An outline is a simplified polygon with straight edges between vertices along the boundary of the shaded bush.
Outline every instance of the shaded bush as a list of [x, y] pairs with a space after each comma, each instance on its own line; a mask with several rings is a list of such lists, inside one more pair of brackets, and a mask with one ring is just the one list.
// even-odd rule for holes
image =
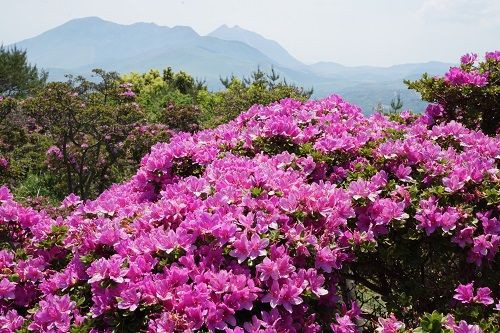
[[142, 121], [144, 117], [138, 104], [134, 102], [134, 94], [127, 85], [118, 85], [118, 78], [116, 74], [95, 70], [100, 79], [98, 83], [88, 81], [80, 77], [74, 78], [67, 83], [50, 83], [35, 96], [25, 101], [23, 108], [27, 115], [34, 119], [38, 132], [48, 137], [53, 142], [53, 146], [47, 151], [47, 161], [49, 168], [59, 179], [64, 188], [63, 193], [76, 193], [84, 198], [87, 198], [101, 192], [116, 180], [112, 168], [123, 155], [123, 142], [138, 122]]
[[190, 104], [184, 105], [180, 104], [176, 104], [170, 103], [166, 108], [163, 116], [160, 120], [160, 122], [166, 125], [173, 130], [189, 132], [193, 132], [200, 129], [200, 124], [199, 124], [201, 112], [198, 106]]

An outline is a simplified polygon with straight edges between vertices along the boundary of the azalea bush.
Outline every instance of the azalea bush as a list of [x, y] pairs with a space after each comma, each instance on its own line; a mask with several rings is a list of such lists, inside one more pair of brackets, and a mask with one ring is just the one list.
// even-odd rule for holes
[[90, 82], [83, 78], [76, 78], [67, 82], [58, 82], [50, 83], [31, 98], [24, 101], [23, 108], [24, 113], [34, 121], [35, 131], [44, 135], [54, 143], [46, 152], [46, 159], [49, 169], [60, 181], [60, 192], [68, 194], [74, 192], [85, 198], [90, 197], [101, 192], [115, 180], [114, 167], [123, 155], [123, 142], [129, 134], [144, 118], [142, 111], [139, 106], [134, 100], [135, 95], [128, 84], [117, 85], [118, 78], [116, 74], [95, 70], [94, 72], [98, 77], [98, 82]]
[[500, 128], [500, 51], [486, 52], [484, 59], [480, 61], [477, 54], [473, 53], [462, 56], [459, 67], [453, 67], [442, 77], [431, 77], [426, 74], [419, 80], [412, 82], [406, 81], [407, 85], [421, 94], [423, 100], [431, 102], [426, 112], [432, 122], [438, 122], [455, 120], [459, 121], [471, 129], [481, 129], [485, 134], [495, 135]]
[[259, 68], [246, 77], [240, 78], [233, 76], [220, 80], [225, 89], [207, 96], [203, 91], [198, 94], [198, 102], [203, 110], [202, 123], [205, 128], [211, 128], [234, 119], [240, 114], [255, 104], [265, 105], [286, 98], [291, 98], [303, 101], [307, 100], [311, 97], [313, 90], [294, 85], [288, 82], [272, 69], [268, 74]]
[[[52, 145], [52, 141], [48, 137], [33, 130], [34, 126], [33, 122], [26, 115], [22, 110], [23, 101], [9, 97], [0, 99], [0, 183], [8, 185], [16, 195], [16, 197], [23, 200], [31, 195], [35, 193], [54, 199], [54, 180], [47, 171], [47, 167], [45, 163], [47, 149]], [[53, 203], [58, 202], [55, 199]]]
[[194, 132], [201, 129], [200, 123], [200, 119], [201, 111], [196, 105], [190, 104], [185, 105], [179, 104], [169, 103], [165, 109], [160, 119], [160, 123], [165, 124], [169, 128], [176, 131], [190, 132]]
[[192, 134], [179, 132], [167, 143], [156, 144], [142, 160], [139, 170], [129, 181], [111, 186], [94, 200], [82, 200], [74, 195], [67, 196], [55, 214], [19, 205], [5, 186], [0, 189], [0, 328], [5, 332], [208, 332], [356, 332], [360, 331], [397, 332], [493, 332], [498, 326], [499, 293], [498, 268], [500, 183], [498, 170], [500, 140], [451, 121], [430, 126], [428, 119], [405, 112], [391, 117], [380, 114], [365, 117], [360, 109], [333, 95], [322, 100], [305, 102], [289, 99], [266, 106], [255, 105], [226, 125]]

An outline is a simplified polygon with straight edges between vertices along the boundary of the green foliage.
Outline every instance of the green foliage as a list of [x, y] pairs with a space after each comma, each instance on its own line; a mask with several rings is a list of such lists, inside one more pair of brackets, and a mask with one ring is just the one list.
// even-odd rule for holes
[[153, 122], [167, 124], [173, 129], [184, 131], [192, 131], [198, 128], [211, 128], [231, 120], [255, 104], [265, 105], [288, 97], [305, 100], [311, 96], [312, 92], [288, 83], [280, 78], [273, 69], [269, 75], [258, 69], [247, 78], [240, 79], [234, 76], [221, 80], [226, 90], [215, 92], [209, 92], [204, 83], [196, 80], [184, 72], [175, 73], [171, 68], [166, 68], [161, 75], [158, 70], [151, 70], [145, 74], [132, 73], [122, 76], [121, 81], [131, 83], [136, 94], [138, 103], [144, 108], [148, 121]]
[[247, 78], [240, 79], [234, 76], [220, 80], [226, 89], [217, 93], [220, 97], [214, 108], [215, 109], [205, 111], [214, 116], [205, 121], [205, 127], [213, 127], [222, 123], [228, 122], [236, 117], [242, 112], [248, 110], [251, 106], [256, 104], [265, 105], [278, 101], [285, 98], [292, 98], [303, 101], [308, 99], [312, 94], [313, 90], [308, 90], [288, 83], [284, 80], [280, 80], [280, 76], [273, 70], [268, 74], [258, 69]]
[[182, 177], [197, 176], [202, 175], [205, 169], [204, 167], [196, 163], [189, 157], [182, 158], [178, 158], [174, 159], [174, 162], [172, 168], [172, 173], [178, 176]]
[[402, 109], [403, 105], [400, 94], [397, 94], [395, 98], [391, 100], [391, 104], [390, 102], [391, 108], [393, 113], [397, 113], [398, 111]]
[[417, 332], [435, 333], [448, 332], [448, 330], [444, 330], [443, 327], [443, 323], [444, 319], [443, 315], [435, 311], [433, 313], [429, 314], [425, 314], [420, 323], [420, 330], [417, 330]]
[[118, 76], [113, 73], [109, 73], [99, 70], [93, 72], [101, 79], [97, 83], [88, 81], [81, 77], [72, 78], [66, 83], [58, 82], [49, 84], [39, 91], [37, 95], [26, 101], [23, 107], [26, 114], [34, 120], [41, 132], [55, 144], [47, 154], [49, 169], [62, 185], [65, 194], [74, 192], [84, 198], [88, 198], [102, 191], [116, 179], [112, 168], [124, 154], [122, 146], [130, 131], [144, 118], [140, 108], [123, 96], [123, 88], [118, 85]]
[[49, 197], [52, 201], [57, 195], [58, 190], [47, 171], [47, 167], [45, 163], [45, 154], [47, 150], [53, 143], [49, 137], [37, 131], [34, 127], [32, 122], [23, 111], [22, 106], [25, 103], [9, 98], [0, 101], [0, 113], [2, 116], [0, 119], [0, 155], [6, 163], [3, 167], [0, 167], [0, 182], [8, 185], [14, 189], [13, 193], [18, 200], [25, 202], [28, 197], [43, 195]]
[[201, 114], [200, 110], [197, 105], [189, 104], [184, 105], [182, 104], [176, 104], [170, 103], [165, 109], [160, 120], [160, 122], [166, 125], [173, 130], [188, 132], [192, 132], [196, 131], [200, 129], [199, 119]]
[[2, 45], [0, 48], [0, 96], [25, 96], [34, 89], [44, 85], [47, 79], [48, 73], [42, 70], [38, 70], [36, 66], [29, 65], [27, 58], [26, 51], [20, 50], [15, 47], [11, 48], [6, 48]]
[[64, 225], [58, 226], [53, 225], [51, 231], [47, 236], [47, 238], [41, 241], [40, 240], [39, 246], [43, 249], [50, 249], [54, 247], [55, 246], [62, 246], [67, 232], [68, 231], [68, 227]]
[[195, 104], [198, 92], [206, 92], [206, 87], [203, 82], [196, 81], [193, 77], [182, 71], [174, 73], [170, 67], [164, 70], [162, 75], [158, 70], [151, 70], [146, 73], [141, 74], [137, 73], [130, 73], [121, 77], [122, 82], [132, 83], [134, 92], [137, 94], [137, 102], [143, 107], [146, 112], [147, 120], [154, 123], [163, 123], [165, 120], [165, 110], [170, 105], [188, 105]]

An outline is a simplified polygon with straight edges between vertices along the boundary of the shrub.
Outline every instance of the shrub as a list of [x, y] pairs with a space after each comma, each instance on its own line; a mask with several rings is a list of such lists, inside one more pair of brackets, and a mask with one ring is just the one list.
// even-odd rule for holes
[[[166, 124], [177, 130], [188, 131], [196, 130], [199, 126], [203, 128], [211, 128], [229, 121], [233, 119], [253, 105], [258, 104], [265, 105], [286, 98], [295, 98], [301, 100], [307, 100], [312, 94], [312, 90], [306, 90], [280, 79], [279, 75], [273, 70], [268, 75], [259, 69], [250, 74], [249, 78], [240, 79], [235, 76], [220, 80], [226, 89], [215, 92], [210, 92], [204, 83], [181, 71], [177, 73], [173, 72], [171, 68], [166, 68], [161, 75], [158, 70], [151, 70], [145, 74], [133, 73], [122, 76], [122, 82], [130, 82], [137, 97], [137, 102], [144, 108], [149, 122]], [[167, 110], [172, 116], [166, 116], [165, 110]]]
[[29, 196], [46, 195], [52, 200], [61, 195], [51, 176], [47, 172], [47, 167], [45, 163], [47, 150], [53, 143], [48, 137], [37, 132], [32, 121], [26, 115], [22, 110], [23, 101], [11, 98], [7, 98], [0, 101], [0, 108], [2, 116], [0, 118], [0, 182], [3, 184], [8, 184], [11, 188], [16, 189], [14, 192], [17, 198], [23, 201]]
[[169, 103], [165, 109], [160, 122], [168, 126], [172, 130], [188, 132], [194, 132], [200, 129], [199, 121], [201, 113], [199, 108], [195, 105], [190, 104], [186, 105]]
[[93, 72], [101, 79], [97, 83], [88, 81], [81, 77], [72, 79], [67, 83], [59, 82], [50, 83], [31, 98], [26, 100], [23, 106], [24, 112], [34, 120], [39, 132], [47, 136], [53, 142], [53, 146], [46, 153], [48, 166], [64, 185], [63, 193], [76, 193], [84, 198], [87, 198], [101, 192], [116, 179], [112, 168], [123, 155], [123, 142], [134, 127], [145, 118], [138, 104], [134, 102], [135, 95], [128, 84], [117, 85], [118, 77], [115, 73], [109, 73], [99, 70]]
[[171, 129], [165, 125], [161, 124], [145, 124], [136, 126], [129, 134], [123, 143], [124, 156], [112, 169], [120, 169], [115, 173], [119, 175], [118, 181], [122, 181], [127, 180], [134, 175], [139, 165], [141, 160], [150, 150], [152, 146], [159, 142], [168, 142], [173, 133]]
[[226, 89], [214, 94], [218, 96], [215, 99], [216, 103], [211, 108], [205, 109], [205, 127], [213, 127], [229, 121], [235, 118], [241, 113], [247, 110], [253, 105], [257, 104], [264, 105], [279, 101], [286, 98], [292, 98], [303, 101], [309, 99], [313, 92], [286, 82], [286, 80], [282, 80], [278, 74], [273, 70], [268, 74], [258, 69], [247, 78], [240, 79], [234, 76], [220, 80]]
[[0, 321], [13, 330], [23, 327], [36, 331], [141, 331], [158, 332], [224, 330], [228, 332], [354, 332], [361, 329], [394, 332], [418, 326], [421, 332], [479, 332], [493, 328], [498, 291], [497, 256], [499, 243], [498, 210], [500, 192], [498, 165], [499, 140], [453, 122], [427, 127], [426, 118], [403, 113], [393, 120], [379, 113], [367, 118], [356, 108], [335, 95], [319, 101], [304, 102], [288, 99], [266, 106], [254, 106], [228, 124], [193, 134], [179, 133], [168, 143], [158, 143], [142, 160], [140, 169], [130, 181], [113, 186], [91, 202], [71, 196], [62, 202], [68, 216], [55, 219], [14, 202], [6, 188], [0, 188], [0, 224], [3, 248], [0, 258]]
[[148, 121], [154, 123], [165, 121], [165, 109], [170, 105], [190, 105], [195, 103], [197, 94], [202, 91], [206, 91], [206, 87], [203, 82], [196, 81], [193, 77], [182, 71], [174, 73], [170, 67], [164, 70], [162, 75], [158, 70], [151, 70], [146, 73], [141, 74], [137, 73], [130, 73], [122, 77], [121, 80], [132, 84], [134, 92], [137, 94], [137, 101], [145, 110]]
[[431, 104], [427, 110], [427, 114], [431, 121], [439, 123], [454, 120], [459, 121], [469, 128], [474, 129], [481, 129], [485, 134], [495, 135], [500, 128], [500, 51], [487, 52], [483, 61], [477, 61], [477, 54], [467, 54], [462, 57], [460, 67], [453, 67], [442, 77], [430, 77], [426, 74], [419, 80], [413, 82], [405, 81], [409, 88], [413, 89], [420, 93], [423, 99], [436, 104]]

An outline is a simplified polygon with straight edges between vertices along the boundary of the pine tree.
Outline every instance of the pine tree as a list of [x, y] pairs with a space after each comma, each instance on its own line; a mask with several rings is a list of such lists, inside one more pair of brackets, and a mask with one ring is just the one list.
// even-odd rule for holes
[[47, 79], [48, 73], [42, 70], [39, 70], [36, 65], [33, 66], [28, 63], [26, 52], [15, 47], [7, 48], [2, 45], [0, 48], [0, 96], [24, 96], [34, 89], [44, 85]]
[[391, 100], [391, 106], [392, 112], [397, 113], [403, 107], [403, 103], [401, 100], [400, 94], [398, 93], [395, 98]]

